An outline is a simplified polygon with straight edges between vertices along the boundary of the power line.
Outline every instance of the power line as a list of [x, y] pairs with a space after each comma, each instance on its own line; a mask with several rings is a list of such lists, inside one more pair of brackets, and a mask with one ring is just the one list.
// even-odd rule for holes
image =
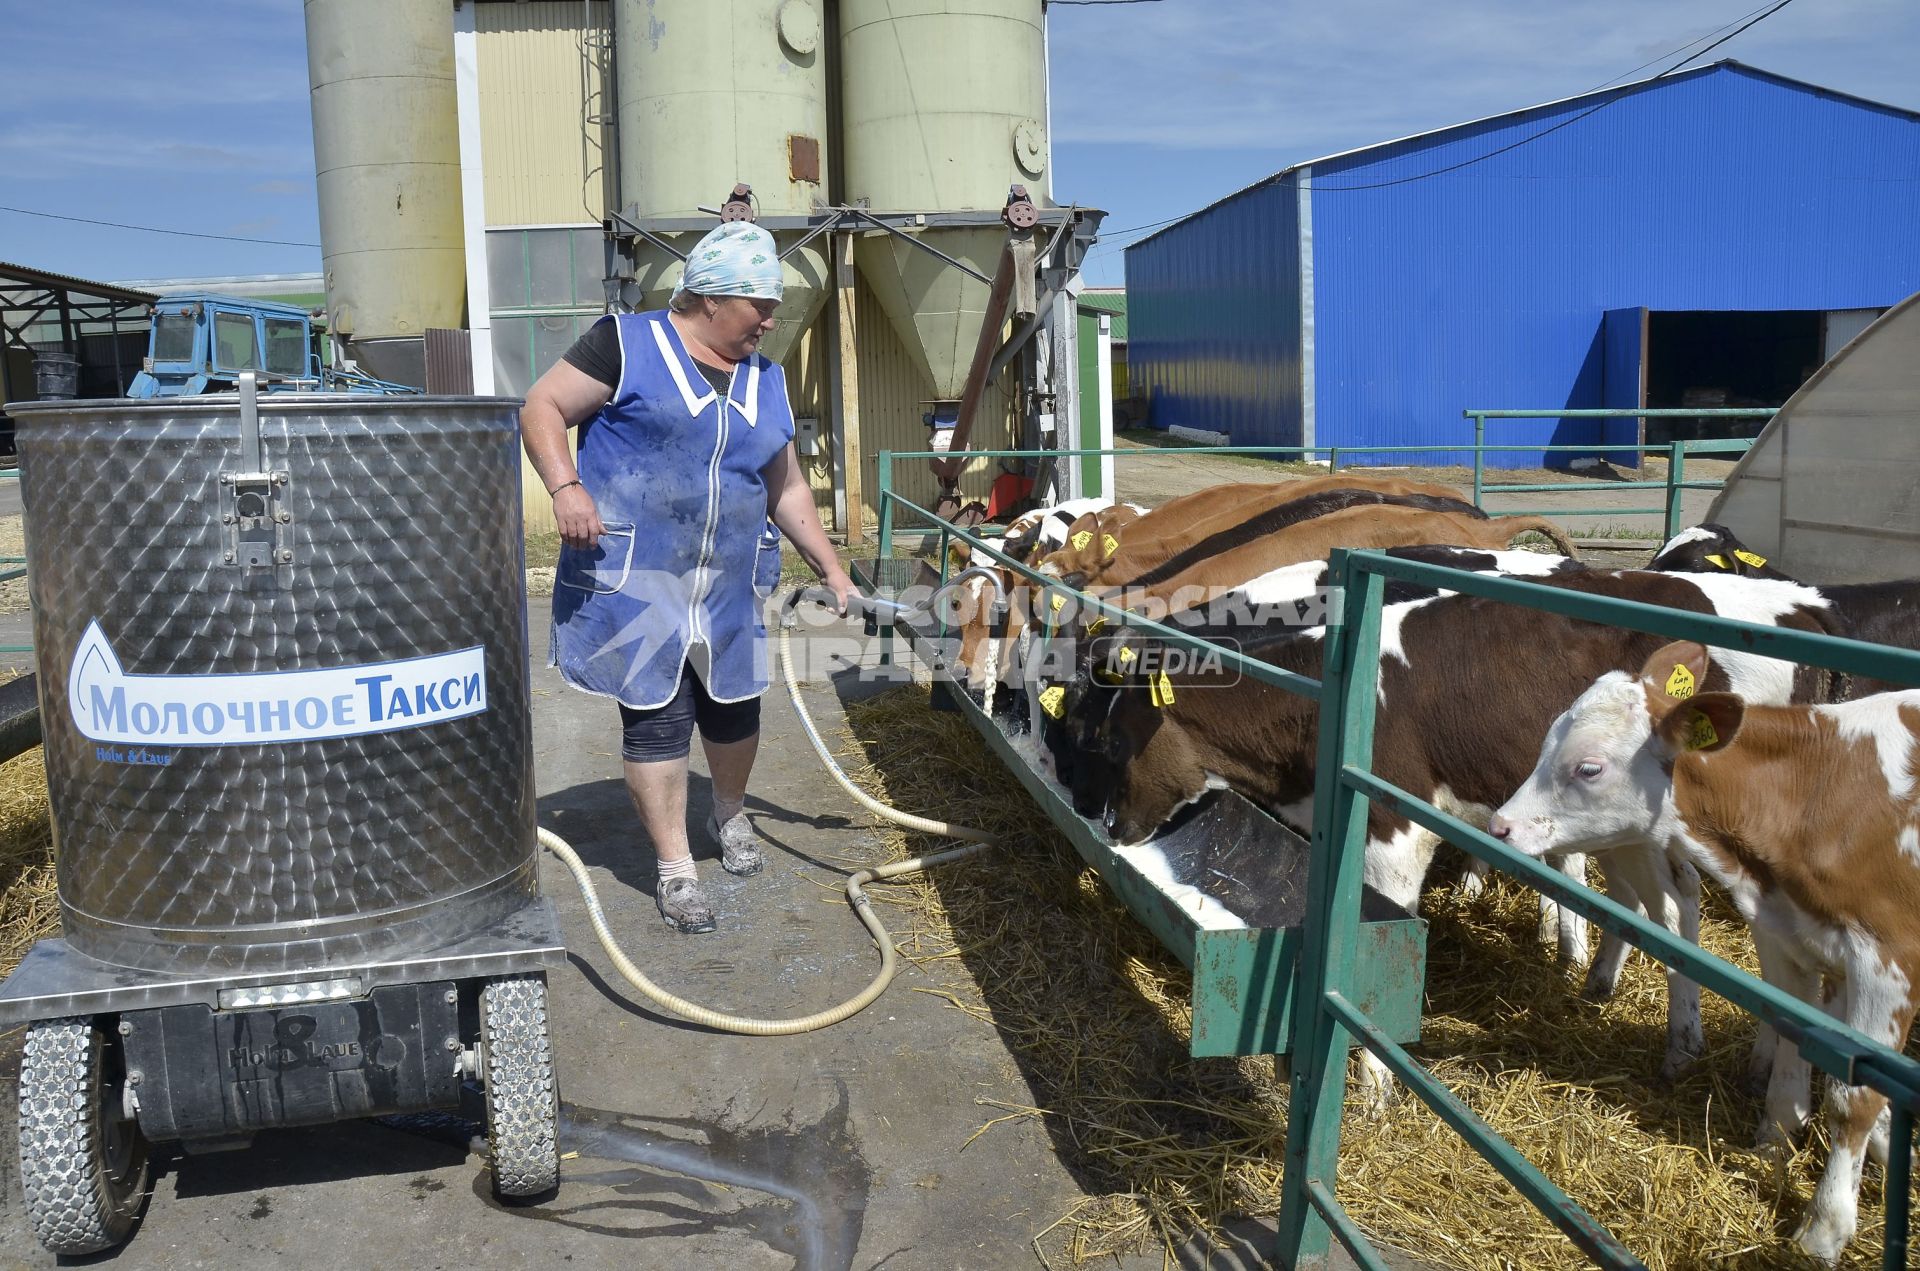
[[177, 230], [81, 217], [0, 205], [0, 211], [26, 216], [173, 236], [223, 241], [310, 248], [320, 248], [320, 244], [314, 243]]
[[[1386, 181], [1355, 185], [1324, 186], [1315, 180], [1308, 187], [1315, 192], [1339, 192], [1372, 190], [1407, 184], [1446, 174], [1481, 163], [1542, 139], [1587, 118], [1627, 96], [1627, 89], [1622, 89], [1586, 110], [1554, 125], [1481, 155], [1433, 170]], [[1777, 0], [1777, 2], [1701, 49], [1683, 58], [1643, 83], [1627, 87], [1635, 91], [1658, 82], [1788, 6], [1794, 0]]]
[[1710, 39], [1731, 27], [1759, 13], [1768, 6], [1763, 4], [1758, 7], [1694, 39], [1686, 42], [1603, 82], [1590, 91], [1598, 92], [1640, 71], [1685, 51], [1694, 45]]
[[[1604, 91], [1607, 86], [1703, 41], [1712, 41], [1634, 88], [1639, 89], [1668, 76], [1786, 7], [1793, 0], [1777, 0], [1750, 11], [1713, 30], [1614, 77], [1590, 92]], [[1309, 190], [1330, 192], [1378, 189], [1428, 179], [1488, 160], [1540, 139], [1580, 121], [1621, 99], [1626, 93], [1618, 93], [1575, 116], [1488, 153], [1437, 170], [1371, 184], [1332, 186], [1310, 181]], [[1113, 240], [1166, 226], [1196, 214], [1189, 212], [1154, 222], [1101, 233], [1101, 245], [1087, 255], [1089, 259], [1127, 246]], [[1131, 2], [1127, 0], [1053, 0], [1054, 3], [1092, 3]]]

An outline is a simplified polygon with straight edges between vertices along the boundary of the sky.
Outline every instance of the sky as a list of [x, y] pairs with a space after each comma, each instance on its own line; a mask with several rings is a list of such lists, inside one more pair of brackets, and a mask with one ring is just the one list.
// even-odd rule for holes
[[[1152, 0], [1051, 7], [1049, 27], [1055, 198], [1107, 210], [1106, 234], [1085, 269], [1092, 285], [1121, 285], [1127, 230], [1191, 211], [1283, 168], [1318, 156], [1588, 91], [1623, 77], [1642, 78], [1672, 63], [1689, 43], [1771, 6], [1755, 0]], [[71, 0], [64, 4], [0, 1], [0, 207], [295, 244], [242, 243], [150, 234], [0, 211], [0, 259], [106, 280], [317, 271], [319, 258], [302, 11], [299, 0]], [[1860, 96], [1920, 111], [1920, 4], [1912, 0], [1799, 0], [1711, 53]]]

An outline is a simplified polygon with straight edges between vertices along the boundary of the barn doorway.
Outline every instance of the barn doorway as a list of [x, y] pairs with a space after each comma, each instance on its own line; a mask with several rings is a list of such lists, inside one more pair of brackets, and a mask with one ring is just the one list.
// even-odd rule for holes
[[[1825, 362], [1825, 312], [1809, 311], [1652, 311], [1647, 314], [1645, 360], [1645, 405], [1650, 408], [1689, 408], [1779, 407]], [[1756, 437], [1765, 420], [1682, 418], [1648, 419], [1644, 438], [1647, 444], [1662, 444], [1680, 439]]]

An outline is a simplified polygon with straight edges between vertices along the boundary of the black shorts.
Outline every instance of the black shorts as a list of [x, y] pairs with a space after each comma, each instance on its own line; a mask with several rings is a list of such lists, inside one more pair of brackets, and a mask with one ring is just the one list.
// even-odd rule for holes
[[747, 739], [758, 731], [760, 724], [760, 702], [758, 698], [729, 703], [716, 703], [692, 668], [684, 666], [675, 696], [666, 706], [642, 711], [620, 704], [623, 758], [633, 762], [660, 762], [688, 757], [695, 724], [706, 741], [718, 744], [729, 744]]

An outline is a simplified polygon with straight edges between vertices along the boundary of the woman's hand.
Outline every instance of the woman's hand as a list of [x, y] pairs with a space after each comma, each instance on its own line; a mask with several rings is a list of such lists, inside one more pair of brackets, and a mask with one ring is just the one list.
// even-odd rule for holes
[[834, 593], [837, 601], [837, 614], [844, 616], [848, 611], [850, 598], [857, 598], [859, 594], [857, 586], [842, 568], [836, 563], [833, 568], [821, 577], [822, 584]]
[[575, 483], [557, 492], [553, 497], [553, 510], [563, 544], [578, 549], [592, 549], [604, 532], [595, 501], [583, 486]]

